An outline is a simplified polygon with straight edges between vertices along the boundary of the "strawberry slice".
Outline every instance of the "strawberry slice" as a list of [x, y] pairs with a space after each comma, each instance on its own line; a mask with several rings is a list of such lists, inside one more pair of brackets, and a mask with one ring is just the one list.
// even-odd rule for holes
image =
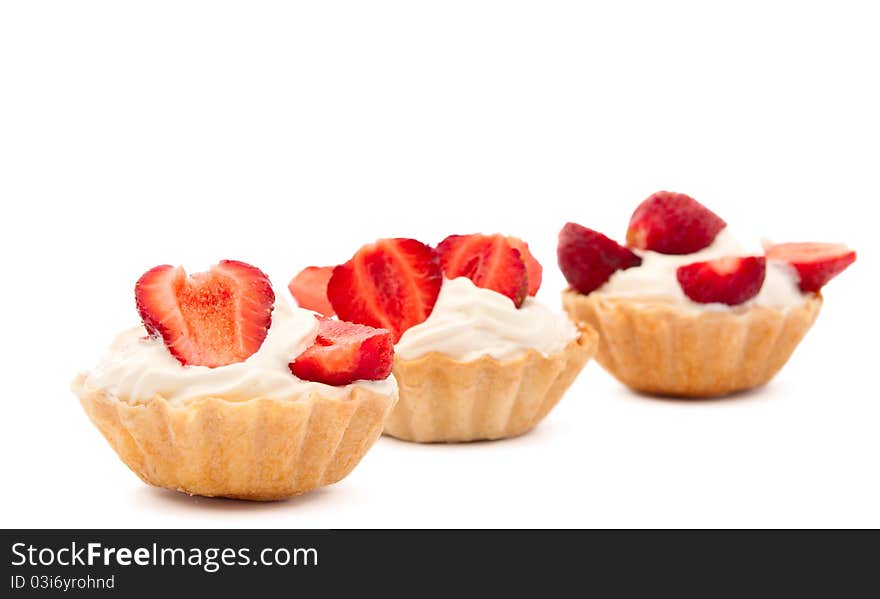
[[259, 349], [269, 329], [275, 297], [268, 277], [257, 268], [239, 261], [223, 260], [208, 271], [188, 276], [183, 267], [157, 266], [143, 274], [135, 286], [136, 307], [150, 335], [161, 337], [171, 353], [181, 364], [216, 367], [243, 361]]
[[288, 286], [289, 291], [296, 301], [299, 307], [314, 311], [326, 316], [334, 316], [334, 311], [327, 297], [327, 286], [333, 271], [334, 267], [330, 266], [326, 267], [309, 266], [298, 273], [290, 282]]
[[318, 317], [319, 327], [315, 342], [294, 360], [289, 366], [292, 373], [303, 380], [314, 381], [336, 386], [345, 385], [357, 380], [384, 380], [391, 374], [394, 352], [393, 340], [390, 331], [353, 323]]
[[577, 224], [569, 222], [564, 226], [559, 235], [557, 253], [559, 266], [569, 285], [580, 293], [588, 294], [602, 285], [618, 270], [639, 266], [642, 261], [640, 257], [611, 239], [600, 233]]
[[433, 309], [442, 285], [442, 273], [437, 252], [432, 248], [414, 239], [392, 238], [379, 240], [372, 244], [365, 245], [347, 262], [335, 268], [328, 284], [327, 296], [339, 319], [390, 330], [396, 343], [405, 330], [426, 320]]
[[528, 295], [535, 296], [540, 288], [542, 281], [542, 276], [543, 270], [541, 265], [533, 255], [529, 248], [528, 243], [515, 237], [508, 236], [507, 239], [510, 244], [519, 251], [526, 267], [528, 279]]
[[727, 224], [724, 220], [692, 198], [684, 194], [661, 191], [650, 196], [639, 205], [632, 215], [627, 233], [627, 245], [633, 248], [655, 251], [665, 254], [688, 254], [696, 252], [711, 245], [717, 235]]
[[704, 262], [699, 262], [679, 267], [677, 271], [677, 279], [684, 293], [692, 300], [699, 303], [721, 303], [729, 305], [738, 305], [756, 296], [763, 285], [766, 269], [766, 259], [762, 256], [743, 257], [730, 256]]
[[504, 236], [499, 234], [493, 235], [471, 234], [473, 235], [451, 235], [444, 239], [437, 247], [443, 270], [447, 278], [468, 277], [477, 286], [495, 291], [510, 298], [516, 307], [520, 307], [524, 301], [529, 289], [528, 271], [524, 260], [519, 250]]
[[817, 292], [856, 260], [856, 253], [843, 244], [823, 243], [784, 243], [766, 247], [765, 251], [767, 259], [783, 261], [792, 265], [798, 273], [800, 278], [799, 285], [801, 290], [805, 292]]

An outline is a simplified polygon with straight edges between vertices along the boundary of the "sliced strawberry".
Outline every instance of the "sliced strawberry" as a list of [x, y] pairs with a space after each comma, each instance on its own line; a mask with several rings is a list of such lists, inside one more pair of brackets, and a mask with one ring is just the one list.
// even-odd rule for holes
[[431, 314], [442, 284], [442, 273], [437, 253], [434, 249], [414, 239], [393, 238], [379, 240], [372, 244], [365, 245], [347, 262], [335, 268], [328, 284], [327, 291], [328, 298], [339, 319], [390, 330], [396, 343], [405, 330], [424, 321]]
[[345, 385], [357, 380], [383, 380], [391, 374], [394, 352], [394, 344], [390, 331], [353, 323], [318, 317], [319, 327], [315, 342], [301, 354], [290, 365], [291, 373], [304, 380], [320, 382], [331, 385]]
[[817, 292], [856, 260], [856, 252], [841, 244], [825, 243], [784, 243], [764, 248], [768, 259], [783, 261], [792, 265], [798, 271], [800, 290], [807, 292]]
[[146, 272], [136, 283], [135, 292], [137, 309], [150, 335], [161, 337], [171, 353], [181, 364], [215, 367], [243, 361], [259, 349], [269, 329], [275, 297], [268, 277], [260, 270], [243, 262], [223, 260], [208, 271], [187, 276], [184, 267], [158, 266]]
[[766, 259], [762, 256], [743, 257], [731, 256], [704, 262], [698, 262], [677, 268], [677, 278], [684, 293], [692, 300], [699, 303], [721, 303], [729, 305], [738, 305], [756, 296], [762, 287], [766, 270]]
[[334, 311], [327, 297], [327, 286], [333, 271], [334, 267], [323, 267], [309, 266], [298, 273], [289, 283], [288, 289], [300, 307], [317, 312], [326, 316], [334, 316]]
[[519, 251], [526, 267], [528, 279], [528, 295], [535, 296], [540, 288], [542, 280], [542, 276], [543, 270], [541, 265], [533, 255], [529, 248], [528, 243], [515, 237], [508, 236], [507, 239], [510, 244]]
[[560, 232], [557, 251], [559, 267], [571, 287], [583, 294], [588, 294], [602, 285], [618, 270], [639, 266], [642, 262], [641, 258], [628, 249], [602, 234], [574, 223], [567, 223]]
[[711, 245], [717, 235], [727, 224], [724, 220], [692, 198], [684, 194], [661, 191], [650, 196], [640, 204], [632, 215], [627, 233], [627, 245], [634, 248], [654, 251], [666, 254], [688, 254], [696, 252]]
[[491, 235], [474, 234], [470, 235], [452, 235], [443, 240], [437, 247], [444, 273], [447, 278], [468, 277], [477, 286], [495, 291], [510, 298], [517, 308], [521, 306], [529, 290], [528, 271], [524, 260], [519, 250], [503, 235]]

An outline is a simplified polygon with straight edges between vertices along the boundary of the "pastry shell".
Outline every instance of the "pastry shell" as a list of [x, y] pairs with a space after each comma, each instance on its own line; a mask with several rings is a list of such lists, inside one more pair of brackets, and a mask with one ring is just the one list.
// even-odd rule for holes
[[123, 401], [103, 390], [87, 389], [84, 374], [73, 381], [72, 388], [89, 417], [128, 467], [147, 483], [191, 494], [263, 501], [287, 498], [339, 481], [354, 468], [381, 433], [384, 420], [396, 401], [396, 394], [385, 394], [354, 386], [348, 396], [338, 398], [315, 394], [302, 398], [288, 399], [257, 398], [247, 401], [231, 401], [213, 397], [175, 404], [160, 396], [139, 404]]
[[520, 435], [532, 429], [557, 403], [597, 348], [599, 336], [588, 325], [579, 325], [579, 336], [558, 353], [548, 357], [532, 349], [510, 361], [498, 361], [488, 355], [465, 363], [435, 352], [411, 361], [395, 357], [393, 373], [398, 382], [400, 399], [385, 423], [385, 434], [404, 440], [420, 442], [458, 442], [499, 439]]
[[822, 296], [815, 294], [800, 305], [782, 310], [753, 305], [720, 311], [706, 310], [700, 311], [684, 310], [662, 300], [608, 297], [597, 294], [584, 295], [569, 289], [562, 293], [563, 305], [570, 317], [590, 323], [599, 332], [600, 340], [597, 361], [610, 373], [623, 383], [640, 392], [668, 396], [702, 398], [725, 395], [765, 384], [782, 368], [817, 317], [822, 304]]

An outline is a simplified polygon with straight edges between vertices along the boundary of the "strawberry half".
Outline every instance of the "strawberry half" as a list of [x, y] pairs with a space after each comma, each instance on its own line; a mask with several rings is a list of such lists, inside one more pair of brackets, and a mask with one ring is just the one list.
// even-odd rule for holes
[[798, 273], [800, 289], [805, 292], [817, 292], [856, 260], [856, 252], [841, 244], [825, 243], [785, 243], [771, 246], [764, 248], [767, 259], [783, 261], [792, 265]]
[[327, 287], [329, 280], [332, 275], [334, 267], [323, 267], [309, 266], [298, 273], [289, 283], [288, 289], [300, 307], [317, 312], [326, 316], [334, 316], [334, 311], [327, 297]]
[[148, 332], [152, 335], [161, 337], [171, 353], [181, 364], [215, 367], [243, 361], [259, 349], [269, 329], [275, 297], [268, 277], [257, 268], [243, 262], [223, 260], [208, 271], [187, 276], [184, 267], [158, 266], [146, 272], [136, 283], [135, 296], [138, 311]]
[[315, 342], [294, 360], [289, 366], [292, 373], [303, 380], [314, 381], [336, 386], [345, 385], [357, 380], [383, 380], [391, 374], [394, 352], [393, 340], [390, 331], [353, 323], [318, 317], [319, 327]]
[[721, 303], [729, 305], [738, 305], [756, 296], [763, 285], [766, 269], [766, 259], [762, 256], [744, 257], [730, 256], [704, 262], [698, 262], [677, 268], [677, 279], [684, 293], [692, 300], [699, 303]]
[[444, 239], [437, 247], [443, 271], [448, 278], [467, 277], [477, 286], [495, 291], [510, 298], [516, 307], [520, 307], [524, 301], [529, 289], [528, 270], [520, 250], [515, 247], [508, 238], [500, 234], [492, 235], [474, 234], [470, 235], [451, 235]]
[[581, 293], [588, 294], [602, 285], [618, 270], [639, 266], [642, 262], [641, 258], [628, 249], [602, 234], [593, 230], [574, 223], [567, 223], [560, 232], [557, 251], [559, 267], [571, 287]]
[[528, 280], [528, 295], [535, 296], [539, 290], [542, 282], [543, 269], [541, 265], [533, 255], [529, 248], [528, 243], [515, 237], [508, 236], [507, 239], [510, 244], [519, 251], [526, 267]]
[[717, 235], [727, 224], [724, 220], [692, 198], [684, 194], [661, 191], [650, 196], [637, 207], [631, 218], [627, 233], [627, 245], [634, 248], [659, 252], [665, 254], [688, 254], [696, 252], [711, 245]]
[[372, 244], [365, 245], [347, 262], [335, 268], [328, 284], [327, 296], [339, 319], [391, 330], [395, 344], [407, 329], [426, 320], [433, 309], [442, 285], [442, 273], [437, 253], [434, 249], [414, 239], [393, 238], [379, 240]]

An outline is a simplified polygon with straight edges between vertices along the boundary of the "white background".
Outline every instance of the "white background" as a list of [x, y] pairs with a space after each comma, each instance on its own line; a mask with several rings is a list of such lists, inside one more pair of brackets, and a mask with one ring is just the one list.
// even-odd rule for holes
[[[880, 526], [880, 407], [877, 390], [877, 204], [880, 199], [880, 16], [870, 2], [605, 3], [517, 2], [174, 2], [5, 2], [0, 9], [0, 186], [3, 267], [2, 505], [0, 526], [193, 527]], [[117, 331], [136, 322], [132, 284], [145, 269], [160, 263], [185, 264], [191, 271], [228, 257], [252, 262], [268, 272], [280, 288], [301, 266], [343, 261], [361, 244], [382, 236], [411, 236], [433, 244], [449, 233], [504, 232], [526, 238], [546, 267], [542, 300], [555, 307], [564, 282], [555, 265], [555, 235], [567, 219], [622, 237], [635, 203], [659, 188], [688, 192], [720, 214], [745, 238], [845, 241], [860, 251], [859, 261], [827, 288], [824, 312], [787, 367], [767, 388], [717, 402], [653, 400], [630, 393], [592, 363], [542, 426], [518, 440], [455, 446], [420, 446], [382, 438], [353, 473], [339, 484], [290, 501], [264, 505], [195, 498], [147, 487], [125, 468], [85, 416], [68, 386], [75, 373], [91, 366]]]

